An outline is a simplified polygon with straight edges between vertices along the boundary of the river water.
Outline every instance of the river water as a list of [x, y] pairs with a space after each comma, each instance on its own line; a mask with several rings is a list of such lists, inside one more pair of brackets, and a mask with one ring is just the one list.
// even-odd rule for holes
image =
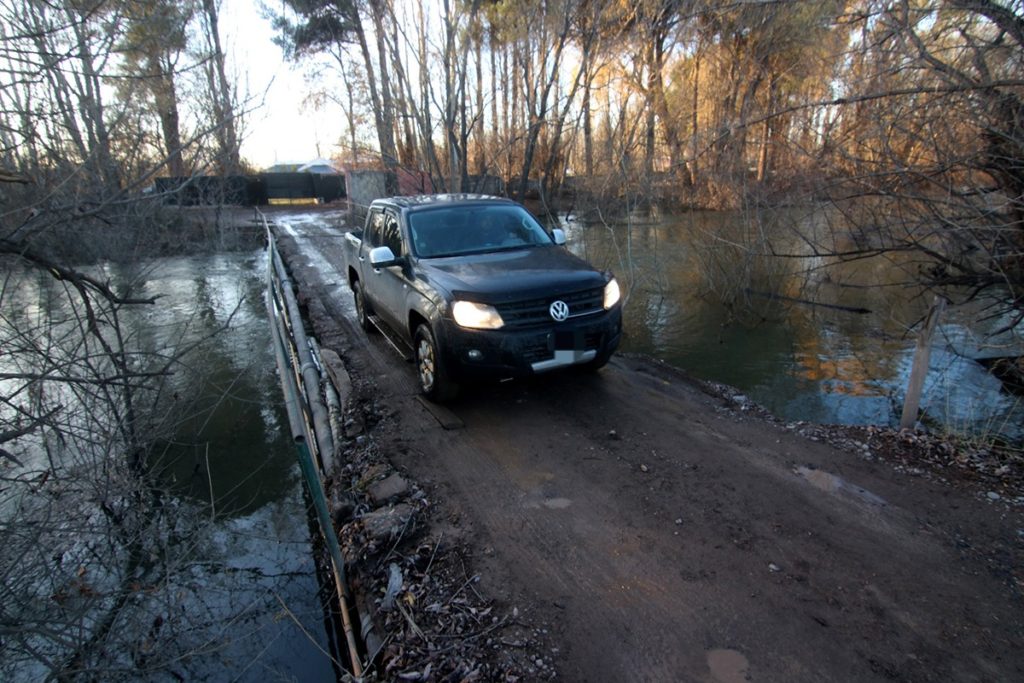
[[[889, 256], [862, 259], [840, 264], [822, 257], [811, 257], [803, 235], [818, 235], [834, 227], [834, 216], [814, 208], [757, 213], [696, 211], [678, 215], [633, 216], [615, 223], [569, 217], [562, 221], [572, 249], [596, 265], [612, 269], [627, 287], [623, 350], [646, 353], [680, 367], [699, 378], [731, 384], [784, 420], [853, 424], [897, 424], [920, 324], [934, 297], [909, 283], [919, 264]], [[1020, 354], [1024, 348], [1020, 333], [990, 334], [1006, 323], [1004, 317], [978, 322], [985, 314], [980, 303], [947, 308], [937, 328], [922, 404], [930, 424], [958, 432], [1000, 434], [1019, 439], [1024, 433], [1024, 407], [974, 358]], [[761, 257], [765, 235], [772, 237], [776, 254], [802, 254], [804, 258]], [[769, 298], [770, 293], [820, 305]]]
[[[94, 272], [118, 289], [131, 282], [133, 297], [159, 297], [157, 304], [125, 307], [121, 314], [128, 348], [141, 350], [149, 358], [195, 345], [174, 367], [156, 415], [145, 414], [147, 433], [163, 434], [148, 463], [167, 492], [162, 507], [172, 524], [159, 532], [168, 534], [162, 578], [133, 598], [136, 617], [126, 617], [126, 625], [154, 619], [151, 632], [129, 633], [135, 626], [117, 629], [118, 639], [168, 655], [166, 666], [179, 680], [240, 681], [291, 680], [335, 680], [317, 579], [307, 505], [271, 348], [265, 305], [266, 251], [256, 250], [151, 260], [126, 266], [109, 264]], [[17, 272], [6, 281], [5, 315], [21, 331], [39, 317], [61, 320], [48, 329], [55, 345], [69, 327], [58, 284], [49, 276]], [[17, 453], [28, 472], [48, 471], [45, 451], [30, 445]], [[11, 515], [33, 491], [29, 486], [21, 498], [5, 483], [0, 509]], [[43, 677], [43, 671], [23, 656], [20, 664], [0, 663], [27, 678]], [[89, 517], [93, 498], [85, 497], [65, 512], [69, 519]], [[97, 565], [116, 566], [120, 562], [118, 546], [111, 541]], [[79, 573], [101, 589], [102, 576], [86, 559]], [[18, 370], [7, 354], [0, 348], [0, 369]], [[69, 557], [88, 541], [71, 538], [65, 551]], [[151, 678], [134, 652], [138, 680]], [[15, 384], [7, 383], [0, 390], [19, 399]], [[74, 396], [70, 391], [61, 402], [73, 406]], [[163, 681], [168, 671], [160, 668], [153, 675]], [[36, 340], [41, 349], [48, 343], [44, 334]]]
[[257, 251], [160, 259], [146, 266], [144, 293], [163, 296], [159, 305], [145, 310], [146, 329], [159, 336], [176, 335], [182, 342], [214, 333], [218, 336], [173, 380], [179, 394], [194, 403], [177, 423], [174, 436], [155, 459], [170, 490], [202, 507], [208, 506], [216, 521], [196, 560], [214, 569], [200, 576], [208, 584], [202, 603], [214, 623], [222, 615], [230, 618], [214, 632], [220, 640], [213, 654], [190, 664], [193, 675], [211, 680], [333, 680], [313, 555], [307, 504], [271, 348], [265, 305], [266, 251]]

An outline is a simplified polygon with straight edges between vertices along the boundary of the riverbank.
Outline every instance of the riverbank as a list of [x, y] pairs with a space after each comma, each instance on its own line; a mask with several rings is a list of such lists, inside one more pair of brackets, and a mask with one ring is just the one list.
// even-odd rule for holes
[[986, 438], [918, 430], [902, 430], [887, 426], [822, 424], [803, 421], [788, 421], [782, 420], [735, 388], [719, 383], [701, 381], [704, 390], [726, 402], [738, 415], [747, 415], [796, 433], [812, 441], [826, 443], [868, 460], [887, 464], [898, 472], [927, 478], [996, 503], [1002, 503], [1017, 508], [1024, 508], [1024, 452], [1020, 445]]

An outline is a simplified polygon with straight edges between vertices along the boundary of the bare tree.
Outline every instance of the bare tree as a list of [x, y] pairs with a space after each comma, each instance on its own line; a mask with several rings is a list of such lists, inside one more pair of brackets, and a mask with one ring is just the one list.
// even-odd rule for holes
[[1011, 312], [1002, 327], [1009, 330], [1024, 320], [1024, 273], [1021, 266], [1024, 243], [1021, 203], [1024, 198], [1024, 177], [1019, 159], [1024, 155], [1024, 105], [1020, 92], [1024, 82], [1024, 37], [1018, 29], [1024, 19], [1012, 9], [994, 3], [965, 1], [918, 8], [907, 3], [875, 6], [851, 25], [858, 50], [846, 75], [847, 91], [832, 104], [838, 111], [825, 143], [836, 171], [827, 190], [843, 207], [845, 223], [824, 240], [807, 238], [810, 252], [845, 259], [888, 253], [901, 255], [897, 261], [912, 279], [961, 299], [988, 298], [994, 302], [993, 316]]
[[205, 64], [212, 114], [211, 119], [218, 124], [213, 131], [217, 144], [217, 162], [223, 174], [237, 173], [240, 169], [240, 140], [238, 132], [239, 110], [235, 95], [235, 90], [228, 78], [225, 63], [225, 56], [221, 45], [218, 0], [202, 0], [203, 35], [207, 43]]
[[[186, 32], [194, 10], [189, 3], [153, 1], [145, 3], [127, 3], [125, 9], [128, 21], [126, 33], [120, 48], [127, 58], [127, 68], [135, 78], [121, 82], [130, 86], [139, 83], [152, 96], [156, 113], [160, 121], [164, 153], [168, 160], [168, 171], [171, 176], [181, 177], [186, 175], [182, 141], [177, 78], [179, 60], [187, 45]], [[130, 101], [132, 92], [124, 92], [125, 99]]]
[[[330, 53], [340, 62], [346, 61], [345, 46], [354, 42], [362, 59], [381, 156], [386, 168], [393, 168], [398, 163], [394, 139], [393, 108], [390, 91], [390, 82], [386, 66], [387, 60], [385, 39], [381, 37], [377, 44], [378, 64], [374, 65], [374, 60], [359, 4], [353, 0], [338, 2], [325, 2], [321, 0], [288, 0], [287, 4], [292, 13], [275, 16], [274, 22], [280, 33], [279, 41], [294, 57], [299, 58], [306, 54], [322, 51]], [[383, 16], [382, 3], [372, 2], [371, 13], [376, 20]], [[385, 64], [383, 76], [378, 70]]]

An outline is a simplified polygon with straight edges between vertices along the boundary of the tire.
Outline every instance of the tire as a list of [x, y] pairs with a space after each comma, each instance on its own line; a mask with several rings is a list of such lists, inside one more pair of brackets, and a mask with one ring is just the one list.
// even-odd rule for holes
[[361, 284], [358, 279], [353, 281], [352, 288], [358, 324], [365, 332], [370, 333], [376, 329], [369, 318], [373, 311], [365, 300]]
[[414, 357], [417, 377], [421, 391], [428, 399], [437, 402], [446, 402], [455, 398], [459, 392], [459, 386], [451, 377], [445, 365], [434, 336], [429, 326], [425, 324], [420, 324], [415, 331], [414, 340]]

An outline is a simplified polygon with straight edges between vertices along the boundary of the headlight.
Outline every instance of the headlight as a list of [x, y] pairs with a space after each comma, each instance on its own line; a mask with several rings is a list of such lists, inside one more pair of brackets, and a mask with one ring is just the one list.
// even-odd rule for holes
[[452, 311], [455, 322], [462, 327], [478, 329], [497, 329], [502, 327], [504, 323], [499, 313], [493, 306], [467, 301], [457, 301], [453, 304]]
[[604, 286], [603, 306], [606, 310], [611, 308], [620, 301], [621, 294], [619, 286], [616, 280], [613, 278]]

